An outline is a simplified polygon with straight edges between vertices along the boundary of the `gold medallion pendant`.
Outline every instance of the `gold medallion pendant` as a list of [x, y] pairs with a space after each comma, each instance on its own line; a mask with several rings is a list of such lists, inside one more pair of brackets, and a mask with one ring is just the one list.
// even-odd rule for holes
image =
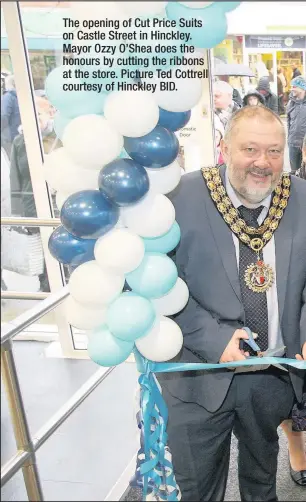
[[273, 285], [274, 279], [274, 273], [272, 267], [266, 264], [261, 260], [259, 260], [255, 263], [253, 263], [247, 267], [244, 278], [246, 283], [250, 290], [257, 293], [265, 292]]
[[287, 206], [290, 194], [291, 179], [289, 173], [283, 173], [281, 178], [272, 195], [272, 199], [268, 214], [263, 223], [258, 227], [251, 227], [240, 217], [239, 212], [233, 205], [227, 194], [220, 175], [220, 171], [218, 167], [202, 168], [202, 174], [216, 208], [231, 231], [245, 245], [252, 249], [257, 254], [257, 261], [248, 266], [246, 270], [244, 280], [251, 291], [258, 293], [264, 293], [274, 284], [274, 273], [272, 267], [264, 263], [260, 256], [262, 250], [272, 238], [279, 225]]

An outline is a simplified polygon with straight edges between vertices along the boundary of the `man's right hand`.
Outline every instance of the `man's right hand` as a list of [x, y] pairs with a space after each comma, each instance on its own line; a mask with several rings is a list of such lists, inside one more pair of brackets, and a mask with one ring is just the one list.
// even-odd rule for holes
[[234, 333], [232, 338], [226, 347], [220, 359], [219, 363], [224, 363], [236, 361], [243, 360], [250, 355], [249, 352], [242, 351], [239, 347], [241, 339], [249, 339], [248, 334], [242, 329], [237, 329]]

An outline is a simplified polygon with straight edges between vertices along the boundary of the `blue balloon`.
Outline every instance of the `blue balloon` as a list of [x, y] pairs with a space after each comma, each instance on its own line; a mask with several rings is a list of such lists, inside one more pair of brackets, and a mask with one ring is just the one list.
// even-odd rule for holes
[[124, 137], [124, 147], [130, 157], [143, 166], [150, 168], [159, 168], [167, 166], [175, 160], [179, 151], [179, 143], [177, 138], [173, 132], [168, 130], [158, 124], [150, 133], [138, 138], [134, 138]]
[[143, 260], [138, 268], [126, 275], [126, 280], [127, 282], [134, 292], [146, 298], [158, 298], [167, 294], [174, 286], [178, 277], [177, 269], [173, 261], [165, 254], [153, 252], [145, 253]]
[[182, 128], [189, 122], [191, 115], [191, 110], [184, 112], [175, 112], [167, 111], [159, 107], [159, 118], [158, 125], [159, 125], [173, 132], [174, 132]]
[[175, 249], [178, 244], [180, 240], [181, 235], [180, 228], [176, 220], [169, 231], [165, 234], [161, 236], [153, 238], [143, 238], [144, 243], [146, 252], [157, 252], [166, 254], [170, 252]]
[[149, 300], [145, 298], [130, 292], [126, 292], [121, 294], [108, 308], [106, 322], [111, 333], [116, 337], [126, 341], [133, 341], [147, 334], [152, 327], [156, 317], [154, 306]]
[[71, 78], [64, 78], [64, 72], [67, 72], [67, 67], [61, 66], [51, 71], [47, 77], [45, 84], [46, 95], [53, 106], [68, 118], [75, 118], [81, 115], [92, 114], [103, 114], [104, 103], [107, 97], [106, 93], [100, 93], [92, 91], [80, 90], [64, 90], [63, 85], [71, 85], [76, 86], [82, 84], [81, 79]]
[[90, 358], [98, 365], [108, 367], [115, 366], [125, 361], [132, 351], [134, 347], [134, 342], [126, 342], [114, 337], [106, 326], [103, 326], [92, 332], [92, 333], [89, 337], [87, 351]]
[[79, 239], [69, 233], [63, 226], [60, 226], [54, 230], [49, 239], [48, 245], [51, 255], [62, 264], [68, 265], [74, 268], [88, 261], [94, 260], [94, 248], [97, 240], [89, 239]]
[[56, 135], [61, 141], [65, 127], [70, 123], [72, 119], [68, 117], [66, 117], [58, 111], [57, 111], [54, 117], [54, 130], [56, 134]]
[[182, 17], [187, 25], [188, 20], [191, 24], [195, 19], [198, 21], [202, 21], [201, 26], [195, 27], [181, 27], [179, 32], [183, 33], [190, 34], [191, 38], [185, 44], [200, 48], [212, 48], [222, 42], [226, 38], [227, 30], [227, 20], [224, 12], [215, 6], [220, 2], [215, 2], [211, 5], [205, 8], [191, 9], [177, 2], [168, 2], [166, 9], [167, 18], [179, 22]]
[[78, 238], [87, 239], [96, 239], [105, 234], [115, 226], [119, 218], [119, 208], [112, 203], [107, 197], [98, 190], [84, 190], [71, 195], [65, 202], [62, 207], [60, 215], [61, 221], [64, 227], [70, 233]]
[[99, 188], [101, 192], [106, 194], [117, 206], [126, 206], [137, 202], [149, 191], [149, 177], [144, 167], [131, 159], [116, 159], [103, 167], [100, 172], [98, 180]]

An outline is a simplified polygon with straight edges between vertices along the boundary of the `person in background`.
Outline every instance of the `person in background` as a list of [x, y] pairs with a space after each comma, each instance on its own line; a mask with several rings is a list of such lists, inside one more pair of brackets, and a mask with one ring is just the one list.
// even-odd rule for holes
[[[302, 403], [294, 406], [292, 413], [292, 420], [283, 422], [282, 424], [282, 428], [286, 435], [288, 440], [290, 474], [294, 482], [300, 486], [306, 486], [306, 459], [305, 442], [306, 420], [306, 381], [304, 384], [304, 391]], [[306, 180], [306, 134], [305, 134], [302, 147], [302, 166], [296, 173], [297, 176], [305, 180]]]
[[224, 162], [222, 155], [221, 148], [221, 140], [223, 139], [225, 131], [222, 123], [218, 116], [215, 113], [214, 118], [215, 138], [217, 162], [218, 165], [222, 165]]
[[[17, 216], [30, 217], [35, 218], [37, 215], [27, 155], [24, 137], [20, 126], [20, 133], [14, 139], [11, 152], [11, 166], [10, 170], [11, 192], [12, 213]], [[53, 121], [48, 113], [49, 109], [48, 101], [42, 97], [36, 97], [36, 107], [45, 153], [49, 152], [54, 141], [55, 137], [53, 130]], [[40, 290], [44, 292], [50, 291], [46, 268], [44, 268], [44, 272], [39, 276]], [[33, 233], [39, 232], [39, 227], [32, 227], [28, 230]]]
[[222, 123], [224, 128], [225, 129], [228, 122], [232, 114], [236, 112], [240, 107], [233, 100], [233, 88], [226, 82], [220, 80], [215, 82], [213, 86], [214, 108], [215, 114], [218, 116]]
[[269, 82], [274, 82], [274, 75], [272, 69], [272, 64], [271, 62], [267, 62], [267, 68], [268, 72]]
[[290, 475], [294, 482], [300, 486], [306, 486], [306, 462], [305, 441], [304, 436], [306, 429], [306, 384], [304, 384], [304, 390], [303, 399], [301, 403], [294, 406], [292, 413], [292, 420], [287, 420], [282, 423], [281, 426], [287, 437], [288, 442]]
[[255, 90], [251, 90], [244, 96], [243, 101], [243, 106], [257, 106], [259, 105], [264, 106], [265, 104], [265, 100], [264, 96], [257, 91]]
[[291, 172], [294, 173], [301, 167], [302, 161], [302, 146], [304, 137], [306, 133], [306, 79], [302, 76], [298, 76], [291, 81], [291, 90], [290, 99], [287, 108], [288, 137], [289, 155], [291, 167]]
[[1, 100], [1, 145], [5, 150], [9, 158], [10, 158], [11, 149], [14, 138], [18, 135], [18, 128], [21, 124], [21, 120], [17, 96], [14, 77], [13, 75], [8, 75], [5, 80], [5, 88], [6, 92], [2, 95]]
[[265, 106], [271, 110], [276, 113], [278, 113], [278, 99], [276, 95], [271, 91], [269, 79], [268, 77], [263, 77], [259, 79], [258, 85], [256, 89], [265, 99]]
[[301, 73], [299, 69], [295, 66], [293, 66], [293, 70], [292, 79], [296, 78], [297, 76], [301, 76]]
[[281, 68], [278, 68], [277, 73], [277, 85], [278, 103], [278, 107], [279, 115], [283, 115], [285, 114], [284, 101], [284, 93], [286, 86], [286, 80], [282, 72]]
[[[238, 90], [239, 89], [233, 88], [233, 92], [232, 97], [233, 101], [240, 107], [242, 107], [242, 99], [240, 94]], [[219, 76], [219, 79], [222, 81], [229, 83], [229, 76]]]
[[302, 148], [302, 163], [301, 168], [296, 171], [295, 175], [301, 178], [306, 180], [306, 135], [305, 135]]

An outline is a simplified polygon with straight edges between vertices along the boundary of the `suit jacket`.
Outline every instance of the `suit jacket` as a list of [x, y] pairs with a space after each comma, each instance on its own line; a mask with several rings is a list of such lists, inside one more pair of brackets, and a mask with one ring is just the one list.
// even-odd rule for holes
[[[181, 240], [175, 254], [175, 259], [180, 277], [187, 282], [190, 293], [190, 299], [185, 309], [173, 318], [181, 327], [184, 337], [184, 347], [177, 360], [184, 362], [202, 362], [217, 363], [236, 329], [241, 328], [245, 325], [245, 314], [242, 302], [234, 244], [231, 231], [215, 207], [200, 171], [195, 171], [182, 177], [179, 187], [169, 196], [175, 207], [177, 221], [181, 229]], [[291, 193], [286, 210], [275, 235], [276, 271], [280, 324], [288, 358], [294, 358], [297, 353], [301, 353], [301, 346], [306, 340], [306, 184], [304, 180], [292, 176]], [[233, 376], [233, 370], [221, 369], [211, 371], [183, 372], [158, 375], [161, 385], [166, 387], [171, 394], [186, 402], [195, 402], [213, 412], [219, 408], [225, 398]], [[292, 369], [290, 375], [297, 398], [301, 401], [304, 372]], [[225, 167], [220, 171], [224, 180]]]

